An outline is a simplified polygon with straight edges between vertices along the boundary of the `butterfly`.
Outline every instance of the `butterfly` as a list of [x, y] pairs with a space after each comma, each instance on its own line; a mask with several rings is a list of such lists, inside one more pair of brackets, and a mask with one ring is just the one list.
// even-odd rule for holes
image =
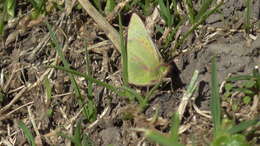
[[161, 81], [162, 78], [166, 75], [169, 70], [169, 66], [164, 63], [159, 51], [158, 50], [154, 44], [146, 29], [144, 24], [141, 19], [136, 13], [132, 14], [128, 28], [127, 47], [127, 57], [128, 81], [131, 85], [132, 84], [139, 86], [146, 86], [153, 85]]

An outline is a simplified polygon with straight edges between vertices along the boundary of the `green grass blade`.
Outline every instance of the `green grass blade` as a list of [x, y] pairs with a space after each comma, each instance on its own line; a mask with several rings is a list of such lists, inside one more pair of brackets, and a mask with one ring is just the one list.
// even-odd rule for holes
[[43, 0], [29, 0], [29, 1], [33, 6], [35, 10], [39, 13], [42, 13], [44, 11], [44, 7], [45, 1]]
[[100, 11], [98, 12], [102, 12], [102, 10], [101, 1], [99, 0], [93, 0], [95, 7]]
[[187, 88], [187, 93], [192, 94], [193, 94], [193, 93], [195, 90], [197, 86], [197, 81], [199, 73], [198, 69], [197, 71], [196, 69], [193, 74], [192, 78], [188, 87]]
[[217, 11], [220, 6], [222, 6], [223, 2], [222, 0], [220, 3], [211, 10], [206, 12], [201, 16], [199, 20], [197, 20], [195, 24], [193, 24], [191, 28], [190, 27], [189, 31], [186, 32], [181, 39], [176, 42], [177, 43], [173, 49], [172, 49], [171, 53], [174, 55], [176, 48], [178, 48], [181, 44], [185, 43], [184, 42], [187, 38], [194, 30], [198, 28], [198, 26], [202, 23], [211, 15]]
[[59, 131], [58, 136], [60, 136], [64, 138], [69, 139], [72, 143], [76, 144], [77, 142], [74, 138], [74, 137], [68, 135], [62, 132], [60, 132]]
[[89, 122], [94, 122], [97, 118], [97, 108], [95, 103], [92, 97], [88, 97], [87, 105], [86, 103], [84, 106], [84, 114], [86, 118]]
[[178, 133], [180, 124], [180, 119], [178, 113], [175, 113], [173, 116], [171, 121], [172, 121], [171, 125], [170, 134], [170, 138], [172, 142], [173, 144], [173, 142], [177, 142], [179, 141], [179, 137]]
[[245, 121], [235, 126], [234, 126], [230, 129], [227, 131], [231, 134], [234, 134], [245, 130], [246, 129], [259, 123], [260, 122], [260, 118], [257, 119]]
[[134, 90], [128, 87], [124, 86], [123, 85], [122, 89], [127, 92], [131, 94], [132, 95], [127, 95], [130, 96], [134, 96], [135, 98], [136, 99], [143, 110], [148, 106], [148, 102], [146, 98], [143, 97]]
[[73, 70], [69, 68], [67, 68], [60, 66], [49, 66], [56, 69], [62, 70], [69, 73], [77, 76], [83, 77], [87, 80], [89, 80], [94, 83], [95, 83], [100, 86], [102, 86], [108, 89], [117, 93], [118, 92], [118, 88], [115, 87], [111, 85], [104, 82], [98, 80], [84, 73], [81, 73], [77, 71]]
[[256, 84], [255, 87], [259, 94], [260, 94], [260, 74], [258, 66], [255, 66], [254, 70], [253, 71], [253, 76], [256, 80]]
[[52, 89], [50, 81], [47, 76], [46, 78], [45, 76], [44, 82], [43, 83], [46, 95], [49, 101], [51, 99], [52, 95], [51, 96]]
[[214, 57], [212, 58], [211, 73], [211, 110], [213, 122], [214, 128], [214, 133], [215, 137], [218, 131], [218, 130], [222, 130], [220, 128], [221, 123], [221, 119], [220, 102], [219, 87], [218, 85], [217, 72], [216, 57]]
[[[229, 81], [234, 81], [245, 80], [249, 80], [253, 78], [253, 76], [251, 75], [240, 75], [232, 77], [231, 77], [226, 80]], [[260, 76], [259, 77], [260, 79]]]
[[196, 17], [197, 22], [209, 9], [211, 5], [214, 0], [202, 0], [202, 6], [198, 12], [197, 16]]
[[78, 121], [76, 127], [74, 131], [73, 139], [74, 139], [75, 146], [81, 146], [81, 135], [83, 135], [81, 128], [82, 128], [80, 123], [82, 122], [80, 121], [79, 123]]
[[16, 0], [5, 0], [6, 8], [6, 12], [12, 17], [16, 16], [15, 15], [15, 12]]
[[81, 122], [82, 124], [82, 120], [79, 120], [76, 125], [75, 130], [74, 128], [73, 134], [74, 135], [70, 136], [62, 132], [59, 132], [58, 135], [64, 138], [68, 139], [76, 146], [92, 146], [93, 144], [93, 143], [89, 137], [84, 132], [82, 129]]
[[[60, 43], [59, 43], [55, 33], [52, 30], [51, 26], [47, 23], [48, 30], [50, 31], [50, 35], [51, 39], [55, 46], [54, 47], [56, 51], [60, 57], [62, 61], [63, 65], [64, 63], [65, 68], [68, 68], [69, 70], [69, 66], [70, 66], [66, 59], [65, 58], [65, 57], [62, 51], [62, 47]], [[83, 99], [80, 92], [79, 88], [73, 75], [69, 74], [69, 77], [72, 83], [72, 86], [75, 92], [77, 98], [81, 99], [82, 101]], [[80, 103], [81, 105], [84, 103]]]
[[0, 86], [0, 104], [2, 104], [6, 97], [5, 93], [4, 93], [2, 88]]
[[180, 119], [181, 120], [185, 111], [184, 109], [187, 109], [185, 108], [190, 100], [190, 99], [192, 96], [194, 92], [197, 88], [197, 82], [198, 74], [199, 74], [198, 70], [195, 70], [193, 74], [192, 78], [185, 92], [184, 93], [179, 106], [177, 112], [180, 115], [178, 115]]
[[115, 9], [116, 4], [115, 0], [107, 0], [106, 3], [104, 11], [107, 15], [108, 14], [113, 11], [114, 7]]
[[[0, 38], [3, 34], [4, 33], [4, 26], [6, 25], [4, 24], [4, 16], [2, 14], [0, 14]], [[2, 12], [1, 12], [2, 13]]]
[[194, 24], [195, 23], [196, 13], [195, 9], [192, 7], [194, 7], [192, 1], [193, 0], [185, 0], [188, 14], [189, 22], [190, 20], [191, 24]]
[[163, 0], [158, 0], [158, 3], [160, 7], [160, 11], [159, 9], [161, 15], [165, 21], [168, 27], [171, 27], [173, 24], [173, 17], [170, 12], [170, 8], [168, 2], [168, 0], [166, 6]]
[[249, 31], [251, 27], [250, 20], [252, 10], [252, 6], [251, 2], [252, 4], [251, 0], [245, 0], [246, 2], [245, 6], [246, 4], [245, 16], [244, 23], [244, 27], [246, 31], [246, 32], [250, 32]]
[[87, 134], [84, 134], [82, 140], [82, 146], [94, 146], [93, 142]]
[[[172, 0], [171, 2], [172, 12], [174, 13], [174, 17], [175, 16], [179, 15], [178, 10], [178, 4], [177, 6], [178, 1]], [[173, 17], [173, 19], [174, 19], [174, 18]]]
[[127, 64], [128, 66], [127, 59], [127, 53], [126, 42], [123, 36], [123, 27], [122, 22], [121, 15], [119, 15], [119, 21], [120, 37], [120, 44], [121, 52], [122, 66], [123, 70], [122, 68], [123, 72], [122, 70], [122, 75], [124, 86], [128, 86], [128, 68]]
[[[87, 80], [87, 94], [88, 100], [86, 104], [85, 104], [83, 108], [85, 109], [83, 111], [84, 115], [88, 121], [92, 122], [96, 120], [97, 116], [97, 109], [95, 103], [93, 99], [93, 82], [92, 82], [89, 80]], [[85, 48], [86, 51], [85, 52], [86, 71], [86, 74], [89, 76], [93, 77], [92, 74], [91, 63], [89, 55], [89, 50], [87, 50], [87, 45]], [[84, 41], [84, 44], [86, 44], [88, 43]]]
[[[186, 20], [186, 18], [182, 18], [182, 20], [181, 18], [179, 22], [178, 20], [178, 22], [174, 28], [167, 37], [165, 43], [164, 48], [167, 48], [169, 44], [173, 41], [174, 37], [175, 36], [177, 32], [184, 23]], [[175, 52], [176, 47], [171, 51], [174, 52]]]
[[253, 95], [254, 93], [252, 90], [244, 88], [237, 88], [232, 91], [237, 92], [241, 92], [246, 94], [247, 95]]
[[145, 0], [144, 3], [143, 7], [142, 5], [142, 11], [143, 9], [144, 16], [148, 16], [151, 15], [152, 12], [155, 4], [155, 1], [154, 3], [155, 0]]
[[18, 121], [18, 125], [20, 129], [21, 128], [24, 133], [24, 134], [28, 141], [31, 146], [36, 146], [33, 135], [32, 136], [31, 132], [22, 121]]
[[146, 95], [145, 97], [147, 100], [150, 99], [150, 98], [160, 86], [162, 82], [157, 83], [154, 87], [153, 85], [153, 87]]
[[[87, 46], [85, 46], [85, 51], [86, 49], [85, 54], [86, 69], [86, 71], [87, 75], [92, 76], [91, 62], [90, 59], [89, 54], [89, 50], [87, 50]], [[88, 86], [87, 90], [88, 96], [88, 97], [92, 97], [93, 95], [93, 84], [92, 82], [88, 80], [87, 82]], [[85, 42], [84, 40], [84, 44], [87, 44], [86, 40]]]
[[[71, 74], [78, 76], [83, 77], [87, 80], [89, 80], [94, 83], [95, 83], [100, 86], [102, 86], [116, 93], [120, 96], [126, 96], [125, 92], [129, 93], [137, 99], [138, 102], [141, 106], [143, 108], [147, 107], [148, 104], [146, 99], [144, 98], [139, 94], [133, 90], [127, 87], [124, 87], [118, 88], [104, 82], [98, 80], [92, 77], [87, 75], [88, 74], [81, 73], [74, 70], [59, 66], [49, 66], [56, 69], [62, 70]], [[129, 94], [127, 95], [130, 96]]]
[[169, 138], [163, 135], [156, 131], [153, 131], [145, 129], [140, 129], [140, 131], [143, 131], [148, 138], [153, 141], [163, 146], [183, 146], [183, 145], [177, 142], [178, 141], [174, 142]]

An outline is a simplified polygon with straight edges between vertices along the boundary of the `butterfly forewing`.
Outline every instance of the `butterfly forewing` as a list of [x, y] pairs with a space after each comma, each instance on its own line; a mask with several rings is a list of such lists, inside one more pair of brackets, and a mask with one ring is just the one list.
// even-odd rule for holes
[[141, 19], [140, 19], [138, 15], [134, 14], [133, 14], [131, 18], [128, 30], [127, 48], [128, 64], [128, 73], [129, 83], [131, 83], [137, 85], [145, 85], [154, 84], [153, 82], [160, 79], [161, 78], [162, 74], [156, 71], [161, 64], [163, 64], [162, 59], [157, 49], [153, 43], [151, 38], [146, 30], [146, 29]]

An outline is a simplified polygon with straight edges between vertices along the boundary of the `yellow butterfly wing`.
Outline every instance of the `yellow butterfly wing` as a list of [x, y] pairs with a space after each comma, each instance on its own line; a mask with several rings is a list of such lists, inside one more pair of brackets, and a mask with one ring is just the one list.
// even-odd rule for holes
[[168, 67], [164, 65], [162, 58], [159, 52], [155, 46], [144, 25], [142, 21], [138, 15], [137, 14], [133, 14], [131, 18], [128, 30], [127, 47], [128, 70], [128, 77], [129, 83], [142, 86], [155, 84], [156, 83], [161, 80], [162, 77], [164, 76], [168, 69]]

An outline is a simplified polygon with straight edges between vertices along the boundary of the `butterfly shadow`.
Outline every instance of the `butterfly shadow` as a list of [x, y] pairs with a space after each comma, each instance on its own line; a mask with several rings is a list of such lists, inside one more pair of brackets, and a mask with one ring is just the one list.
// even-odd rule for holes
[[169, 71], [167, 75], [167, 77], [171, 78], [171, 86], [173, 90], [176, 90], [184, 87], [185, 85], [182, 81], [180, 77], [180, 73], [181, 73], [176, 64], [172, 61], [172, 62], [169, 63], [170, 67]]

